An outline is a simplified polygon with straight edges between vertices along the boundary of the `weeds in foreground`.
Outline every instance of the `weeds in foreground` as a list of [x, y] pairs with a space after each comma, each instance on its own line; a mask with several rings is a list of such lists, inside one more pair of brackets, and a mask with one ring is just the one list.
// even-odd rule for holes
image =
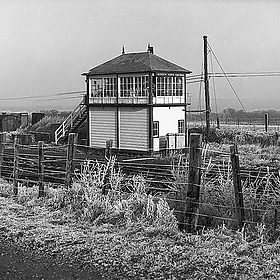
[[133, 176], [130, 178], [125, 178], [121, 171], [115, 168], [115, 164], [114, 159], [112, 159], [105, 164], [94, 161], [86, 161], [82, 167], [82, 172], [77, 174], [71, 189], [56, 190], [51, 197], [51, 203], [49, 200], [49, 205], [55, 209], [65, 209], [76, 216], [76, 218], [91, 222], [95, 225], [106, 224], [111, 224], [115, 226], [130, 229], [137, 227], [152, 230], [159, 230], [168, 233], [174, 233], [177, 229], [177, 222], [172, 210], [170, 210], [167, 202], [162, 198], [156, 198], [150, 194], [147, 194], [147, 184], [141, 176]]
[[254, 237], [249, 236], [247, 230], [233, 231], [223, 226], [213, 229], [203, 229], [200, 234], [188, 234], [178, 232], [175, 236], [155, 235], [155, 231], [139, 232], [139, 224], [130, 230], [123, 230], [115, 231], [111, 229], [115, 226], [106, 223], [101, 227], [90, 227], [81, 223], [61, 224], [60, 218], [53, 215], [54, 211], [41, 207], [37, 207], [37, 211], [31, 214], [28, 208], [11, 202], [6, 199], [0, 199], [1, 225], [1, 233], [7, 236], [30, 250], [36, 250], [36, 254], [44, 258], [55, 258], [61, 264], [65, 263], [69, 265], [77, 264], [82, 268], [95, 270], [106, 279], [209, 279], [209, 274], [214, 279], [280, 279], [279, 262], [280, 242], [268, 243], [266, 238], [264, 226], [260, 226]]
[[[80, 220], [84, 220], [96, 225], [107, 224], [130, 229], [135, 228], [144, 228], [157, 231], [158, 229], [169, 232], [177, 231], [177, 221], [184, 221], [186, 208], [187, 178], [187, 163], [183, 158], [179, 157], [180, 168], [173, 168], [174, 181], [173, 188], [177, 190], [163, 198], [159, 198], [147, 193], [147, 184], [141, 176], [134, 176], [127, 178], [116, 166], [114, 158], [104, 164], [96, 161], [88, 161], [83, 164], [81, 173], [77, 174], [71, 189], [62, 188], [58, 189], [47, 188], [45, 200], [40, 200], [41, 204], [45, 204], [56, 210], [62, 209]], [[224, 225], [230, 228], [236, 228], [235, 197], [230, 163], [226, 161], [220, 171], [214, 160], [203, 158], [203, 166], [199, 212], [199, 228], [207, 227], [211, 228]], [[266, 224], [265, 230], [270, 231], [272, 227], [279, 228], [279, 212], [277, 219], [276, 212], [280, 204], [280, 182], [267, 168], [267, 176], [251, 181], [243, 181], [243, 193], [245, 208], [245, 217], [247, 226], [254, 225], [254, 231], [257, 231], [258, 224]], [[18, 201], [29, 206], [38, 203], [38, 187], [28, 188], [21, 186], [19, 190]], [[12, 188], [2, 184], [0, 192], [12, 193]], [[212, 169], [211, 177], [206, 177]]]
[[[248, 175], [248, 180], [242, 181], [242, 188], [244, 205], [245, 223], [246, 227], [254, 234], [259, 231], [259, 227], [264, 226], [264, 231], [270, 235], [275, 233], [279, 227], [279, 217], [277, 217], [277, 209], [279, 209], [280, 201], [280, 180], [270, 173], [268, 168], [266, 176], [258, 178], [258, 177], [250, 181], [250, 177]], [[199, 210], [201, 216], [199, 221], [201, 226], [212, 227], [216, 227], [223, 224], [230, 228], [237, 228], [235, 205], [235, 198], [231, 167], [228, 161], [228, 166], [224, 166], [223, 170], [219, 171], [210, 179], [205, 179], [208, 169], [211, 169], [215, 165], [207, 167], [202, 177], [201, 192], [201, 206]]]

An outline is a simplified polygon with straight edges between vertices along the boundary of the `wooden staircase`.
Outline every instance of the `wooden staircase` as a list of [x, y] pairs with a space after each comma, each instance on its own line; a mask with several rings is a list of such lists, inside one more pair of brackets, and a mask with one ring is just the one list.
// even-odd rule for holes
[[69, 133], [76, 132], [80, 125], [86, 120], [87, 116], [87, 107], [84, 102], [84, 99], [71, 113], [65, 120], [57, 129], [55, 132], [55, 142], [56, 144], [63, 140], [67, 137]]

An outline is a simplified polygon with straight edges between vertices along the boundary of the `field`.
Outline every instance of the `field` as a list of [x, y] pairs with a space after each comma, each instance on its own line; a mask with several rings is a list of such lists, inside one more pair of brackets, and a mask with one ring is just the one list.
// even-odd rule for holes
[[[184, 204], [187, 181], [187, 166], [181, 155], [171, 155], [171, 162], [181, 162], [183, 169], [173, 166], [174, 180], [171, 186], [177, 191], [160, 193], [149, 191], [151, 184], [143, 174], [135, 174], [128, 179], [124, 171], [114, 168], [114, 163], [92, 163], [84, 166], [81, 173], [76, 174], [71, 188], [45, 186], [46, 196], [38, 199], [38, 184], [31, 187], [20, 183], [17, 197], [13, 197], [13, 187], [3, 180], [0, 186], [0, 227], [1, 236], [23, 248], [28, 248], [40, 255], [56, 259], [58, 264], [91, 271], [106, 279], [280, 279], [280, 269], [279, 217], [278, 212], [280, 199], [279, 176], [276, 171], [280, 161], [278, 139], [272, 143], [273, 136], [244, 131], [236, 133], [231, 130], [220, 131], [211, 134], [219, 139], [218, 143], [209, 143], [203, 147], [201, 174], [201, 198], [198, 216], [198, 230], [195, 234], [178, 230], [178, 219], [182, 214], [179, 210]], [[238, 144], [240, 164], [245, 175], [242, 181], [246, 219], [244, 227], [238, 230], [236, 226], [233, 184], [230, 164], [229, 143], [237, 140]], [[263, 173], [253, 174], [258, 168], [265, 169]], [[107, 187], [104, 193], [104, 183]]]

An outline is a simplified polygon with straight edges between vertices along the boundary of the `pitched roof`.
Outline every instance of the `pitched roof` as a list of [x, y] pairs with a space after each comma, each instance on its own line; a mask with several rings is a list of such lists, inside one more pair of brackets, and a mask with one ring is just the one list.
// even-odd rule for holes
[[151, 72], [151, 71], [156, 72], [170, 72], [191, 73], [191, 71], [177, 65], [149, 52], [140, 52], [138, 53], [131, 53], [123, 54], [89, 70], [90, 71], [84, 74], [85, 75], [113, 74], [128, 73]]

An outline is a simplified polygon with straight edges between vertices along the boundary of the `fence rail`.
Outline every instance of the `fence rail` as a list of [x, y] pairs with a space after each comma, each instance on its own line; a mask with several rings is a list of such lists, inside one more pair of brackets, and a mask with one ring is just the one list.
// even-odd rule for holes
[[[240, 167], [238, 151], [236, 145], [231, 146], [230, 152], [224, 152], [212, 150], [202, 145], [201, 135], [193, 133], [190, 138], [190, 146], [183, 155], [169, 159], [162, 159], [150, 157], [143, 158], [119, 158], [115, 162], [115, 168], [120, 169], [128, 176], [138, 174], [143, 175], [149, 185], [149, 190], [154, 193], [160, 192], [164, 193], [180, 223], [181, 227], [189, 231], [194, 231], [206, 224], [211, 227], [210, 221], [216, 220], [215, 224], [230, 223], [240, 228], [245, 224], [255, 224], [269, 220], [275, 230], [279, 227], [279, 204], [270, 205], [260, 208], [244, 200], [243, 195], [253, 184], [255, 188], [256, 199], [264, 194], [268, 194], [280, 197], [279, 178], [279, 169], [266, 167], [255, 169], [248, 169]], [[47, 182], [57, 186], [63, 185], [70, 188], [73, 175], [82, 172], [82, 163], [86, 161], [97, 161], [101, 164], [107, 162], [111, 151], [98, 149], [98, 153], [81, 151], [88, 147], [77, 145], [75, 139], [75, 134], [70, 134], [68, 145], [60, 146], [45, 145], [40, 141], [37, 146], [20, 145], [16, 138], [13, 146], [5, 146], [0, 136], [0, 177], [4, 178], [13, 182], [13, 189], [14, 195], [18, 194], [18, 183], [35, 184], [39, 186], [39, 197], [44, 196], [44, 186]], [[227, 201], [218, 200], [214, 193], [220, 192], [232, 192], [232, 201]], [[232, 183], [222, 190], [218, 188], [221, 180]], [[263, 186], [269, 186], [269, 190]]]

